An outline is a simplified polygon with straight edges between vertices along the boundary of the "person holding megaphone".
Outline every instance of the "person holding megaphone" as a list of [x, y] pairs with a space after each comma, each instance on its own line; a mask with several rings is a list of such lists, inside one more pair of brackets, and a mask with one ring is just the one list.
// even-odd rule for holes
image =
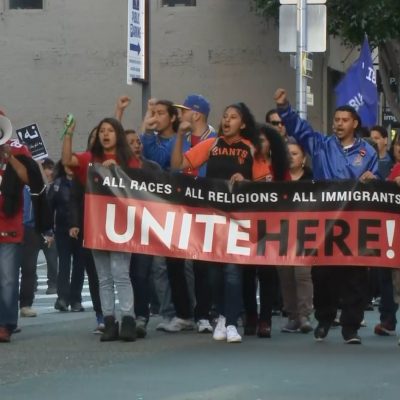
[[23, 188], [25, 184], [30, 187], [35, 213], [35, 223], [38, 230], [43, 231], [51, 227], [51, 221], [45, 203], [45, 185], [39, 167], [31, 157], [28, 149], [16, 140], [12, 140], [12, 126], [10, 121], [0, 109], [0, 342], [9, 342], [13, 331], [17, 327], [18, 313], [18, 292], [19, 286], [20, 248], [23, 237]]

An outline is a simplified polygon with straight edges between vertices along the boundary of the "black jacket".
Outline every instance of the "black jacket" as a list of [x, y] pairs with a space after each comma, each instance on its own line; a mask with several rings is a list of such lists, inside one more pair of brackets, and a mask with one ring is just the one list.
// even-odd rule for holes
[[[24, 165], [27, 171], [31, 195], [35, 218], [35, 229], [40, 233], [46, 232], [52, 228], [52, 220], [46, 196], [46, 187], [44, 183], [40, 169], [36, 162], [31, 158], [25, 155], [16, 155], [15, 157]], [[9, 217], [15, 214], [23, 204], [22, 191], [24, 184], [20, 179], [12, 166], [7, 164], [2, 180], [0, 189], [4, 198], [3, 209], [4, 214]]]

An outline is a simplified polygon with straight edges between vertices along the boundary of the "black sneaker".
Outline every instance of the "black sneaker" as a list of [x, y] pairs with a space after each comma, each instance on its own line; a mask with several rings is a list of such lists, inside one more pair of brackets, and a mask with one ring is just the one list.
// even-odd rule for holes
[[147, 324], [146, 320], [139, 317], [138, 317], [136, 321], [136, 334], [137, 338], [145, 338], [147, 334]]
[[81, 303], [80, 302], [76, 302], [71, 305], [71, 311], [74, 312], [84, 312], [85, 310]]
[[355, 332], [353, 333], [343, 334], [343, 337], [346, 344], [362, 344], [360, 336]]
[[120, 339], [124, 341], [135, 341], [137, 336], [135, 319], [131, 316], [124, 316], [122, 319], [121, 326], [121, 330], [119, 336]]
[[55, 309], [62, 312], [66, 312], [68, 311], [68, 307], [67, 303], [63, 300], [58, 298], [55, 303], [54, 306]]
[[328, 335], [329, 327], [328, 325], [322, 324], [319, 323], [317, 327], [315, 328], [314, 332], [314, 336], [317, 341], [323, 341], [326, 337]]
[[114, 316], [106, 316], [104, 319], [105, 327], [100, 339], [101, 342], [112, 341], [114, 341], [118, 340], [119, 325], [117, 321], [116, 322]]

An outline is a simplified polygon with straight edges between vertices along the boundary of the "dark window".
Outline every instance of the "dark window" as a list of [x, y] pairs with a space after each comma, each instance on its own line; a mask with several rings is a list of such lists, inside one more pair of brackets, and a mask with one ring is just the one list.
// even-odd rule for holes
[[162, 0], [162, 6], [167, 6], [171, 7], [176, 6], [196, 6], [196, 0]]
[[9, 8], [12, 9], [43, 9], [43, 0], [9, 0]]

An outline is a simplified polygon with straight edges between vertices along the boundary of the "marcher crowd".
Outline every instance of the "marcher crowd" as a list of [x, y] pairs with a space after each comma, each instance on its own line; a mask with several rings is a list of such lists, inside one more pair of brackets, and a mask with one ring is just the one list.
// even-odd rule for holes
[[[38, 254], [42, 250], [46, 258], [48, 275], [47, 294], [58, 294], [53, 308], [61, 312], [83, 312], [82, 291], [86, 271], [96, 322], [95, 331], [102, 342], [118, 340], [133, 341], [146, 336], [150, 314], [160, 314], [161, 320], [156, 329], [168, 332], [191, 330], [211, 334], [214, 340], [240, 343], [243, 334], [271, 338], [272, 315], [283, 314], [287, 319], [280, 331], [288, 333], [313, 333], [316, 340], [325, 340], [332, 326], [340, 325], [345, 344], [361, 344], [359, 332], [365, 313], [379, 297], [380, 322], [374, 328], [375, 335], [396, 335], [396, 314], [400, 297], [400, 270], [336, 265], [327, 267], [295, 266], [247, 266], [115, 251], [91, 250], [83, 247], [83, 229], [95, 235], [90, 226], [84, 226], [84, 196], [89, 164], [99, 163], [106, 167], [137, 168], [165, 173], [180, 173], [201, 177], [227, 180], [234, 184], [241, 181], [358, 180], [362, 182], [377, 179], [400, 182], [400, 137], [390, 138], [384, 126], [376, 126], [366, 132], [355, 109], [346, 105], [336, 109], [333, 121], [333, 133], [329, 135], [318, 133], [290, 107], [284, 88], [275, 92], [276, 109], [267, 111], [264, 124], [257, 123], [247, 105], [241, 102], [228, 105], [223, 112], [218, 129], [209, 124], [210, 102], [199, 94], [189, 94], [181, 105], [168, 100], [151, 99], [140, 130], [124, 129], [122, 123], [124, 112], [131, 102], [125, 95], [118, 99], [114, 117], [102, 119], [89, 134], [86, 151], [73, 152], [74, 121], [67, 126], [63, 140], [61, 160], [55, 163], [49, 158], [35, 163], [26, 146], [15, 140], [0, 141], [0, 342], [9, 342], [12, 334], [18, 331], [18, 317], [37, 317], [33, 305], [37, 283], [36, 269]], [[241, 320], [244, 333], [238, 327]]]

